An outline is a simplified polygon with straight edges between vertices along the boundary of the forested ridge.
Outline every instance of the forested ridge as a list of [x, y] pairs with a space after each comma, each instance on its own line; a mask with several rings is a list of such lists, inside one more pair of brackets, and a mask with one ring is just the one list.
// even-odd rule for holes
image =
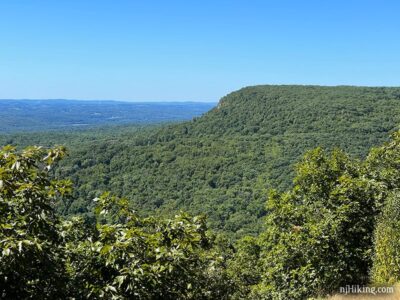
[[398, 127], [400, 88], [321, 87], [310, 86], [258, 86], [243, 89], [224, 97], [216, 108], [191, 122], [146, 128], [126, 126], [80, 132], [2, 135], [2, 144], [15, 144], [0, 148], [0, 299], [303, 299], [327, 297], [347, 285], [393, 285], [400, 281], [399, 255], [400, 247], [398, 236], [400, 213], [400, 133]]
[[306, 150], [319, 146], [329, 149], [339, 147], [358, 159], [365, 156], [369, 148], [387, 140], [388, 134], [398, 127], [400, 116], [400, 88], [293, 86], [256, 86], [242, 89], [225, 96], [214, 109], [193, 121], [142, 130], [126, 127], [115, 130], [70, 134], [54, 133], [3, 137], [2, 143], [46, 145], [63, 144], [69, 148], [69, 155], [57, 170], [57, 175], [72, 179], [76, 186], [75, 199], [72, 204], [60, 209], [67, 214], [91, 214], [91, 200], [105, 191], [129, 198], [132, 207], [144, 215], [158, 214], [171, 216], [180, 209], [196, 214], [206, 214], [210, 225], [213, 229], [240, 237], [246, 234], [259, 232], [262, 224], [261, 218], [266, 214], [265, 205], [267, 190], [272, 187], [283, 190], [291, 186], [294, 165]]

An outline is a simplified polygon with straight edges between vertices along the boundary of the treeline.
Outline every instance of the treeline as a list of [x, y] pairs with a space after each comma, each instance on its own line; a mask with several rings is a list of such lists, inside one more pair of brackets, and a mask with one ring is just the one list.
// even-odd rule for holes
[[208, 225], [215, 231], [229, 235], [235, 239], [248, 235], [256, 235], [262, 230], [263, 218], [266, 214], [265, 204], [267, 192], [271, 187], [282, 191], [291, 187], [294, 176], [293, 167], [306, 150], [321, 146], [329, 150], [339, 147], [355, 158], [362, 158], [366, 156], [370, 147], [378, 145], [387, 140], [388, 133], [395, 131], [400, 123], [400, 88], [289, 86], [257, 86], [245, 88], [224, 97], [216, 108], [203, 116], [192, 121], [150, 129], [122, 127], [101, 131], [90, 131], [70, 134], [60, 133], [24, 134], [0, 137], [1, 144], [50, 146], [60, 144], [68, 146], [70, 155], [57, 167], [56, 175], [62, 178], [70, 178], [75, 186], [73, 201], [68, 203], [58, 203], [57, 208], [65, 215], [83, 215], [94, 222], [93, 203], [89, 200], [99, 196], [106, 190], [119, 197], [127, 197], [130, 201], [130, 206], [144, 216], [156, 215], [169, 218], [182, 209], [196, 215], [203, 213], [208, 216]]
[[0, 297], [7, 299], [25, 299], [29, 298], [60, 299], [104, 298], [109, 299], [304, 299], [336, 293], [341, 286], [356, 284], [393, 284], [400, 280], [399, 256], [400, 246], [398, 235], [400, 212], [400, 132], [396, 132], [384, 146], [371, 149], [365, 159], [357, 160], [340, 150], [327, 151], [317, 148], [308, 152], [297, 165], [293, 187], [286, 192], [270, 191], [266, 204], [265, 227], [258, 236], [247, 236], [233, 243], [207, 229], [204, 217], [193, 217], [181, 212], [171, 219], [149, 217], [143, 218], [130, 208], [129, 201], [105, 194], [101, 197], [89, 200], [95, 203], [94, 222], [87, 222], [81, 217], [64, 218], [55, 212], [54, 204], [68, 201], [72, 191], [71, 182], [50, 176], [56, 162], [66, 154], [63, 148], [46, 149], [31, 147], [21, 152], [9, 146], [0, 150]]

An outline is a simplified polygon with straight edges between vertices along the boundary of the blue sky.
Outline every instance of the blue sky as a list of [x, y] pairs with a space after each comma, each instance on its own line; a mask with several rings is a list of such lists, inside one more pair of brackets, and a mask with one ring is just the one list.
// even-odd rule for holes
[[215, 101], [229, 92], [245, 86], [259, 84], [292, 84], [400, 86], [400, 1], [382, 0], [311, 1], [287, 0], [174, 1], [72, 0], [43, 1], [39, 0], [0, 1], [0, 98], [39, 98], [102, 99], [149, 101], [175, 100]]

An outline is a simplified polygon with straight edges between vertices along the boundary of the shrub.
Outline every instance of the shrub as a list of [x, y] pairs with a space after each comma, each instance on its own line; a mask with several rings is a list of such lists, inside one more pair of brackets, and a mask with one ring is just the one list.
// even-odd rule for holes
[[372, 272], [371, 275], [373, 282], [380, 284], [394, 284], [400, 282], [400, 192], [395, 192], [386, 201], [384, 208], [378, 222], [375, 232], [375, 249]]

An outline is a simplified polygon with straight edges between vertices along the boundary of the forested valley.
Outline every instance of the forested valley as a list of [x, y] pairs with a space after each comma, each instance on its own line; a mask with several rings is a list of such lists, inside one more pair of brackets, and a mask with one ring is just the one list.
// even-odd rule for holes
[[0, 152], [0, 295], [4, 299], [85, 299], [301, 299], [324, 297], [337, 293], [340, 287], [351, 284], [396, 284], [400, 279], [399, 233], [400, 143], [400, 88], [293, 86], [254, 86], [241, 89], [222, 98], [216, 107], [202, 116], [177, 124], [101, 127], [85, 131], [1, 134], [0, 144], [4, 146]]

